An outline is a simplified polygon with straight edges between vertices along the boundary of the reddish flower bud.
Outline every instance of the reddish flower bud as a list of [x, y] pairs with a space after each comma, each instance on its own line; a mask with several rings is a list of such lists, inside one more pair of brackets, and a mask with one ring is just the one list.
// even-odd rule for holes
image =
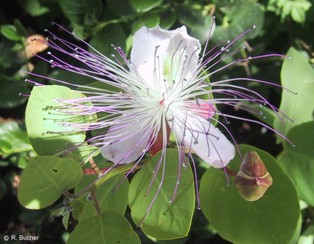
[[255, 201], [261, 198], [272, 184], [272, 178], [258, 154], [254, 151], [247, 153], [244, 158], [239, 171], [235, 179], [235, 184], [240, 194], [245, 200], [250, 201]]

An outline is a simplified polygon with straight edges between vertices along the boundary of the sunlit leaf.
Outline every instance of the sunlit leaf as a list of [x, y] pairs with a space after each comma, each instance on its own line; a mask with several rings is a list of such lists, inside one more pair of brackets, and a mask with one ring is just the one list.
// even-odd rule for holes
[[[155, 170], [160, 161], [161, 153], [157, 153], [152, 160], [152, 162], [145, 165], [134, 177], [131, 182], [129, 192], [129, 205], [131, 209], [132, 218], [137, 225], [141, 225], [143, 232], [148, 235], [158, 239], [174, 239], [184, 237], [188, 234], [191, 224], [195, 203], [194, 181], [192, 171], [190, 165], [188, 164], [181, 168], [181, 179], [177, 182], [179, 158], [177, 150], [172, 149], [168, 149], [166, 155], [166, 160], [165, 165], [161, 165], [159, 170], [155, 179], [153, 179]], [[175, 186], [179, 183], [174, 201], [170, 202], [174, 194]], [[156, 193], [160, 183], [162, 185], [159, 194]], [[145, 214], [153, 201], [153, 205], [146, 215]], [[154, 202], [153, 198], [156, 197]]]
[[[128, 201], [127, 195], [129, 186], [128, 178], [127, 180], [124, 175], [118, 175], [108, 180], [95, 190], [94, 197], [95, 195], [96, 200], [99, 205], [101, 213], [108, 211], [115, 211], [119, 214], [124, 215], [127, 205]], [[89, 200], [88, 197], [84, 197], [83, 202], [84, 200], [84, 209], [82, 213], [79, 217], [80, 222], [81, 221], [90, 217], [98, 215], [97, 214], [94, 204], [95, 204], [91, 196]], [[85, 183], [90, 182], [96, 178], [89, 176], [84, 176], [85, 180]]]
[[85, 243], [94, 244], [114, 243], [125, 244], [140, 244], [139, 238], [132, 228], [130, 224], [121, 214], [111, 211], [110, 212], [106, 212], [99, 216], [91, 217], [87, 219], [80, 221], [71, 234], [67, 242], [69, 244]]
[[[292, 182], [279, 166], [274, 158], [267, 153], [251, 146], [243, 145], [239, 147], [243, 155], [249, 151], [257, 151], [273, 178], [273, 184], [262, 198], [254, 202], [250, 202], [243, 199], [237, 191], [232, 178], [230, 180], [230, 186], [227, 185], [227, 179], [223, 172], [211, 167], [203, 176], [201, 180], [200, 190], [201, 204], [202, 211], [213, 226], [223, 238], [234, 243], [287, 243], [294, 238], [298, 227], [298, 222], [300, 215], [300, 209], [297, 194]], [[238, 156], [229, 164], [232, 170], [238, 171], [241, 161]]]
[[25, 207], [31, 209], [40, 209], [48, 206], [55, 202], [61, 196], [63, 192], [72, 189], [80, 182], [82, 175], [82, 170], [78, 162], [74, 161], [75, 160], [53, 157], [44, 156], [32, 159], [27, 165], [22, 174], [18, 192], [18, 198], [20, 203]]
[[[32, 91], [27, 105], [25, 118], [28, 136], [33, 147], [39, 155], [46, 156], [54, 155], [69, 149], [74, 146], [84, 142], [85, 137], [85, 133], [71, 133], [72, 128], [68, 126], [62, 126], [57, 122], [65, 122], [69, 120], [73, 120], [73, 115], [66, 115], [56, 111], [56, 109], [59, 105], [56, 101], [56, 99], [62, 99], [81, 98], [85, 96], [79, 92], [73, 91], [66, 87], [53, 85], [54, 86], [36, 86]], [[76, 116], [75, 121], [79, 122], [89, 121], [90, 117], [80, 117]], [[73, 149], [71, 152], [78, 158], [83, 154], [77, 149]]]
[[293, 122], [288, 120], [282, 121], [278, 118], [275, 118], [274, 124], [274, 128], [280, 132], [286, 135], [291, 128], [299, 124], [313, 120], [314, 102], [313, 104], [314, 84], [314, 71], [305, 55], [293, 48], [290, 48], [286, 56], [292, 57], [284, 60], [281, 72], [282, 85], [287, 88], [291, 90], [292, 92], [287, 91], [283, 89], [281, 102], [280, 106], [280, 110], [284, 112], [287, 116], [293, 120]]

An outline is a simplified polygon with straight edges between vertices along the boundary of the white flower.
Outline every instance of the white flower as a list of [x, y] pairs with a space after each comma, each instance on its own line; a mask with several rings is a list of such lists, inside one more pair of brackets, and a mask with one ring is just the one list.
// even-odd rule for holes
[[[66, 124], [78, 131], [92, 131], [98, 129], [103, 129], [104, 133], [88, 140], [89, 145], [97, 146], [105, 158], [113, 162], [115, 166], [119, 164], [139, 163], [146, 153], [154, 154], [161, 150], [161, 158], [165, 155], [171, 133], [178, 150], [180, 160], [179, 164], [183, 165], [182, 153], [194, 153], [210, 165], [217, 168], [224, 168], [233, 158], [235, 154], [235, 147], [215, 125], [221, 125], [224, 130], [234, 140], [229, 130], [218, 120], [216, 115], [222, 116], [226, 121], [231, 118], [257, 123], [275, 131], [261, 122], [223, 113], [218, 110], [216, 105], [222, 104], [262, 115], [259, 110], [248, 104], [253, 103], [263, 106], [267, 105], [275, 112], [281, 112], [256, 92], [235, 84], [238, 81], [251, 81], [269, 85], [269, 82], [248, 78], [233, 78], [209, 83], [209, 77], [231, 65], [247, 60], [279, 55], [274, 54], [240, 59], [216, 69], [216, 65], [223, 59], [222, 54], [232, 55], [241, 49], [229, 50], [238, 40], [250, 30], [243, 33], [233, 40], [219, 43], [208, 51], [206, 42], [205, 49], [201, 55], [201, 47], [198, 40], [188, 35], [185, 26], [172, 31], [164, 30], [159, 27], [151, 28], [143, 27], [134, 34], [132, 51], [129, 60], [123, 50], [118, 47], [114, 47], [119, 56], [106, 57], [85, 42], [94, 52], [89, 52], [84, 49], [49, 32], [54, 38], [46, 43], [54, 50], [82, 62], [82, 66], [78, 67], [66, 62], [55, 54], [48, 52], [53, 59], [47, 60], [53, 66], [85, 76], [101, 82], [106, 88], [89, 87], [51, 78], [59, 83], [73, 86], [88, 96], [84, 98], [65, 100], [60, 100], [60, 106], [59, 111], [77, 116], [96, 114], [98, 118], [97, 122], [81, 123], [67, 122]], [[215, 99], [215, 94], [220, 94], [220, 99]], [[32, 73], [33, 76], [42, 76]]]
[[[159, 144], [161, 151], [166, 149], [170, 132], [174, 134], [178, 148], [185, 147], [190, 151], [194, 152], [207, 163], [215, 167], [225, 167], [234, 156], [234, 147], [222, 133], [219, 129], [212, 125], [211, 118], [216, 112], [210, 98], [205, 101], [199, 97], [209, 94], [207, 79], [200, 76], [203, 71], [200, 61], [200, 44], [198, 40], [191, 37], [187, 34], [185, 26], [169, 32], [158, 27], [150, 28], [143, 27], [135, 33], [129, 66], [130, 72], [126, 77], [117, 77], [117, 82], [122, 84], [124, 88], [118, 103], [120, 108], [126, 109], [121, 111], [122, 115], [111, 122], [110, 128], [104, 140], [105, 144], [102, 148], [102, 155], [117, 164], [128, 163], [135, 161], [144, 153]], [[104, 101], [108, 100], [104, 97]]]

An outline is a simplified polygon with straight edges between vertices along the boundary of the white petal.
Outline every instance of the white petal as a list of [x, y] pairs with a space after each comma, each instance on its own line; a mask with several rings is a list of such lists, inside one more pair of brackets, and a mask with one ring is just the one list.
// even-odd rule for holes
[[235, 149], [233, 144], [225, 137], [219, 129], [213, 126], [210, 122], [199, 116], [190, 115], [190, 116], [185, 115], [182, 117], [183, 113], [180, 111], [180, 115], [175, 118], [176, 122], [173, 123], [172, 126], [173, 131], [178, 139], [184, 142], [184, 144], [198, 155], [202, 159], [212, 166], [217, 168], [221, 168], [226, 166], [234, 157], [235, 153]]
[[[150, 136], [142, 132], [137, 133], [133, 133], [129, 136], [121, 138], [117, 141], [102, 147], [101, 152], [102, 156], [116, 164], [127, 164], [136, 161], [143, 153], [146, 149], [150, 138]], [[113, 125], [109, 130], [114, 131], [115, 127]], [[111, 134], [110, 136], [114, 136], [110, 133], [107, 135]]]
[[[198, 40], [188, 35], [185, 26], [174, 30], [163, 30], [158, 26], [154, 28], [143, 27], [134, 34], [133, 41], [133, 47], [131, 53], [131, 62], [134, 64], [138, 74], [142, 77], [147, 86], [151, 88], [155, 88], [159, 89], [164, 87], [163, 81], [164, 79], [172, 81], [181, 78], [183, 70], [187, 75], [196, 67], [199, 56], [200, 48], [200, 44]], [[162, 84], [159, 88], [158, 83]]]

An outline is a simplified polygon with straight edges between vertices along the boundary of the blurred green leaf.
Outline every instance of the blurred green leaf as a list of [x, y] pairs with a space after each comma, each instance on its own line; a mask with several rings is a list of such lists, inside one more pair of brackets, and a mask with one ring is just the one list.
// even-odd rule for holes
[[150, 28], [159, 25], [160, 21], [160, 19], [158, 15], [149, 13], [147, 13], [141, 16], [133, 22], [132, 28], [132, 32], [135, 32], [142, 27], [145, 26]]
[[59, 0], [59, 3], [63, 12], [68, 19], [72, 22], [78, 25], [86, 25], [91, 26], [95, 24], [100, 16], [103, 10], [103, 4], [101, 0], [82, 0], [78, 1], [64, 0]]
[[19, 202], [25, 207], [31, 209], [39, 209], [44, 208], [54, 203], [61, 196], [63, 192], [72, 189], [80, 182], [83, 173], [79, 163], [73, 160], [55, 157], [42, 156], [32, 159], [27, 165], [22, 174], [19, 185], [18, 196]]
[[6, 121], [0, 121], [0, 155], [6, 157], [12, 154], [17, 153], [28, 151], [32, 150], [32, 147], [29, 142], [26, 131], [24, 128], [22, 128], [21, 124], [15, 121], [8, 120]]
[[[287, 136], [288, 131], [295, 126], [305, 122], [311, 121], [313, 120], [314, 102], [313, 104], [314, 84], [314, 71], [310, 64], [308, 63], [308, 59], [302, 53], [291, 47], [287, 54], [288, 57], [292, 57], [284, 60], [282, 67], [281, 74], [282, 86], [292, 91], [283, 90], [281, 99], [280, 110], [284, 112], [287, 116], [293, 120], [293, 122], [286, 120], [282, 121], [277, 117], [275, 117], [274, 124], [274, 128], [278, 131]], [[280, 137], [278, 140], [282, 140]]]
[[286, 136], [297, 146], [293, 147], [287, 142], [284, 143], [285, 151], [280, 155], [279, 160], [280, 163], [285, 172], [291, 177], [298, 191], [300, 198], [312, 206], [314, 206], [314, 176], [314, 152], [313, 148], [314, 142], [314, 122], [313, 121], [293, 127]]
[[314, 243], [314, 224], [312, 223], [311, 225], [307, 227], [300, 237], [297, 243], [298, 244], [310, 244]]
[[69, 244], [85, 243], [94, 244], [114, 243], [125, 244], [140, 244], [140, 240], [136, 233], [133, 230], [130, 224], [125, 218], [125, 217], [118, 213], [112, 211], [108, 211], [98, 216], [93, 217], [80, 221], [71, 234], [67, 242]]
[[310, 8], [312, 4], [309, 2], [305, 0], [301, 1], [300, 0], [298, 1], [293, 2], [293, 6], [291, 8], [291, 15], [293, 20], [299, 23], [304, 23], [305, 21], [306, 13]]
[[117, 57], [118, 55], [116, 51], [115, 51], [112, 45], [116, 46], [117, 47], [121, 47], [124, 51], [125, 49], [125, 42], [126, 36], [123, 29], [120, 25], [116, 24], [112, 24], [107, 26], [102, 29], [91, 39], [90, 44], [91, 45], [98, 51], [104, 55], [110, 57], [114, 53]]
[[15, 19], [14, 21], [14, 25], [16, 28], [17, 32], [20, 36], [25, 37], [29, 34], [28, 33], [25, 27], [21, 22], [19, 19]]
[[112, 12], [118, 16], [124, 16], [134, 14], [134, 10], [130, 3], [130, 1], [120, 0], [107, 0], [107, 3], [109, 8]]
[[[160, 151], [153, 158], [151, 162], [145, 165], [134, 177], [131, 182], [129, 192], [129, 205], [131, 209], [131, 215], [133, 220], [137, 225], [141, 225], [142, 231], [146, 234], [160, 240], [181, 238], [187, 236], [190, 228], [195, 205], [195, 197], [193, 173], [189, 164], [182, 167], [178, 173], [178, 168], [179, 160], [178, 151], [174, 149], [168, 149], [165, 158], [165, 165]], [[170, 202], [174, 196], [176, 185], [178, 187], [173, 203]], [[158, 193], [159, 184], [162, 184], [162, 187]], [[180, 172], [180, 179], [176, 178]], [[155, 177], [155, 170], [158, 169]], [[161, 164], [159, 169], [157, 164]], [[154, 202], [151, 208], [150, 204]]]
[[176, 18], [176, 11], [170, 8], [168, 8], [166, 9], [160, 13], [160, 27], [165, 29], [169, 29], [175, 24]]
[[44, 14], [49, 12], [49, 8], [42, 5], [42, 1], [38, 0], [19, 0], [19, 4], [24, 8], [27, 13], [34, 17], [36, 17]]
[[138, 12], [146, 12], [162, 4], [163, 0], [130, 0], [130, 3], [134, 9]]
[[291, 16], [293, 20], [299, 23], [304, 23], [306, 19], [305, 17], [307, 12], [310, 8], [312, 4], [309, 1], [305, 0], [284, 0], [286, 1], [278, 0], [270, 0], [267, 6], [267, 10], [275, 12], [278, 16], [281, 16], [281, 21], [283, 22], [286, 18], [287, 16]]
[[21, 36], [19, 35], [15, 26], [13, 25], [2, 25], [0, 30], [1, 34], [7, 38], [12, 41], [19, 41], [21, 40]]
[[[298, 220], [300, 216], [300, 211], [299, 202], [296, 191], [292, 182], [289, 178], [278, 165], [276, 160], [270, 155], [263, 151], [248, 145], [241, 145], [240, 150], [243, 155], [249, 151], [256, 151], [262, 159], [273, 178], [273, 184], [268, 190], [262, 198], [257, 201], [249, 202], [243, 199], [239, 194], [232, 179], [228, 187], [226, 177], [222, 171], [212, 168], [206, 171], [201, 180], [200, 190], [201, 206], [203, 212], [209, 221], [222, 237], [234, 243], [249, 243], [287, 243], [295, 237], [295, 234], [298, 229]], [[238, 155], [228, 166], [234, 171], [238, 171], [241, 161]], [[284, 215], [285, 221], [282, 220]]]
[[180, 5], [178, 8], [178, 13], [177, 11], [178, 18], [181, 24], [186, 25], [190, 30], [192, 36], [200, 40], [201, 43], [205, 43], [209, 36], [209, 32], [211, 31], [211, 27], [213, 19], [208, 13], [204, 14], [201, 9], [194, 9], [191, 5], [183, 4], [185, 5]]
[[0, 74], [0, 95], [1, 99], [0, 108], [4, 108], [7, 109], [16, 107], [26, 102], [28, 97], [19, 95], [20, 93], [24, 94], [28, 94], [29, 92], [27, 85], [22, 79], [20, 81], [18, 78], [5, 76]]
[[223, 40], [231, 40], [238, 36], [238, 35], [246, 30], [251, 28], [253, 26], [257, 27], [249, 33], [243, 38], [248, 39], [252, 39], [260, 35], [263, 28], [264, 22], [264, 11], [262, 6], [254, 0], [240, 0], [223, 8], [223, 11], [225, 14], [222, 25], [217, 26], [213, 36], [214, 43]]

